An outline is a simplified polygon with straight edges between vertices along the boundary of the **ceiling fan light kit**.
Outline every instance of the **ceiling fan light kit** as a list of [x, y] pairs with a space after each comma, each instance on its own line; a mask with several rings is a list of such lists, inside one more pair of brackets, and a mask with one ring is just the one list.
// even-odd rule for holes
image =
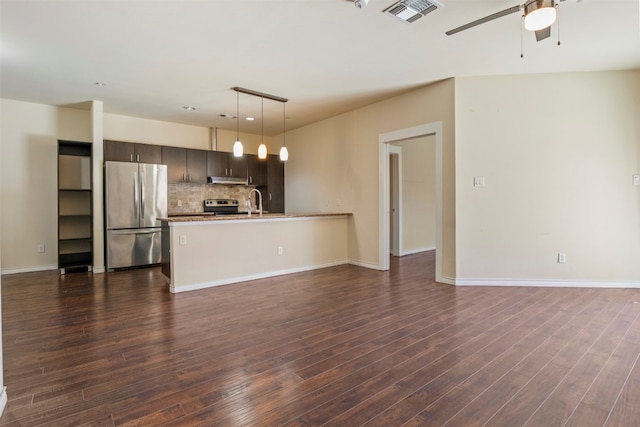
[[556, 10], [554, 0], [538, 0], [531, 2], [524, 5], [525, 12], [524, 23], [525, 29], [532, 31], [537, 31], [551, 26], [556, 21]]

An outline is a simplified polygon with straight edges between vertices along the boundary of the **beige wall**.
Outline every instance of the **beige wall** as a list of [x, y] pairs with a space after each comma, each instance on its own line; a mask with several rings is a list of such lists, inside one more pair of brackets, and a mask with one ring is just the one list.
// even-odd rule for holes
[[[240, 139], [243, 144], [244, 153], [257, 154], [259, 145], [264, 141], [264, 142], [267, 147], [268, 154], [279, 154], [280, 145], [276, 145], [275, 141], [281, 141], [281, 137], [273, 137], [244, 133], [240, 132]], [[237, 132], [221, 129], [217, 129], [217, 151], [233, 152], [233, 146], [237, 138]]]
[[402, 174], [402, 243], [401, 254], [407, 254], [436, 248], [436, 150], [434, 136], [425, 136], [391, 144], [401, 148]]
[[[640, 285], [640, 186], [632, 185], [632, 175], [640, 173], [640, 71], [462, 78], [456, 80], [457, 238], [457, 278], [459, 283], [505, 282], [587, 284]], [[485, 176], [485, 188], [473, 188], [473, 176]], [[557, 264], [558, 252], [566, 253], [567, 264]]]
[[173, 123], [105, 113], [103, 117], [104, 135], [104, 139], [122, 141], [143, 143], [200, 149], [211, 149], [211, 142], [210, 129], [206, 127], [202, 127]]
[[379, 226], [378, 210], [379, 202], [379, 155], [378, 138], [380, 134], [423, 124], [443, 121], [443, 184], [444, 190], [443, 213], [443, 275], [449, 277], [455, 277], [455, 233], [454, 80], [448, 80], [301, 128], [287, 132], [287, 145], [290, 155], [286, 168], [286, 212], [328, 211], [345, 211], [354, 213], [349, 229], [349, 259], [353, 262], [375, 267], [379, 264], [378, 232]]
[[[2, 252], [2, 269], [4, 273], [17, 272], [25, 270], [52, 269], [57, 268], [57, 139], [64, 139], [90, 142], [92, 137], [90, 115], [89, 111], [0, 99], [0, 172], [2, 185], [0, 195], [2, 200], [0, 229]], [[46, 253], [37, 253], [37, 246], [44, 242]]]

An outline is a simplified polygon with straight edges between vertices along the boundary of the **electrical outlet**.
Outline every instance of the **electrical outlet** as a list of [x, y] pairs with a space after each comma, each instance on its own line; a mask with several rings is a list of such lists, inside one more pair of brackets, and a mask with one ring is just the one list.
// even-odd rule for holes
[[564, 253], [558, 253], [558, 255], [557, 262], [561, 264], [562, 264], [566, 263], [566, 254]]
[[484, 187], [485, 185], [485, 178], [481, 176], [479, 176], [473, 178], [473, 183], [474, 187]]
[[640, 174], [636, 174], [634, 175], [633, 176], [633, 185], [640, 185]]
[[185, 235], [180, 235], [179, 238], [179, 244], [182, 245], [187, 245], [187, 236]]
[[177, 206], [180, 207], [182, 207], [183, 203], [182, 204], [182, 200], [178, 200], [177, 202]]
[[43, 242], [42, 244], [38, 244], [37, 247], [37, 252], [40, 253], [45, 253], [45, 245]]
[[277, 249], [277, 254], [279, 255], [283, 255], [283, 248], [282, 246], [278, 246]]

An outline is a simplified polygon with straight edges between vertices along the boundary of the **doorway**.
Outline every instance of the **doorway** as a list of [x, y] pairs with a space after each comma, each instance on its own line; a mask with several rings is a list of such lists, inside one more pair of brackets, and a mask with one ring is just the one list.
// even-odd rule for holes
[[389, 255], [391, 248], [391, 216], [390, 161], [391, 143], [418, 137], [434, 135], [435, 141], [436, 215], [435, 245], [436, 255], [436, 281], [442, 282], [442, 209], [443, 205], [442, 198], [442, 160], [443, 156], [442, 141], [442, 123], [440, 121], [397, 130], [379, 135], [379, 247], [379, 269], [384, 270], [389, 270]]
[[390, 251], [392, 255], [400, 257], [416, 253], [435, 250], [436, 221], [435, 156], [435, 139], [432, 135], [418, 137], [389, 143], [390, 233]]

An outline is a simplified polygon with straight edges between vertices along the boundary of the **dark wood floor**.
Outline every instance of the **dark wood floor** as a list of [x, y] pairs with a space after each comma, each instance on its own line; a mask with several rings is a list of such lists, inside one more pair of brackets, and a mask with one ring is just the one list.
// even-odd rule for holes
[[80, 273], [59, 277], [55, 272], [22, 274], [2, 277], [2, 303], [5, 381], [10, 400], [0, 423], [7, 426], [161, 426], [278, 426], [282, 425], [383, 426], [479, 425], [500, 426], [636, 426], [640, 424], [640, 290], [517, 288], [484, 287], [460, 288], [434, 283], [434, 253], [424, 253], [393, 260], [391, 272], [379, 272], [349, 265], [174, 295], [168, 293], [158, 268], [95, 275]]

